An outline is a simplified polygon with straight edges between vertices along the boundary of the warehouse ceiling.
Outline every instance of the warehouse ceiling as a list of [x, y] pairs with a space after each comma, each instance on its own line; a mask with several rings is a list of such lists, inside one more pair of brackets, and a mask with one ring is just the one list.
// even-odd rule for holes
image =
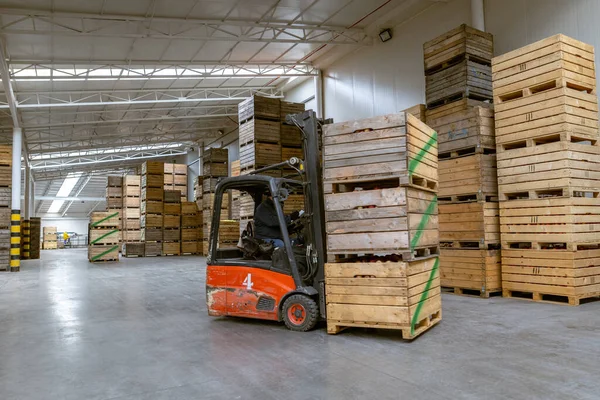
[[[290, 80], [316, 76], [314, 62], [327, 51], [337, 49], [348, 51], [372, 44], [373, 39], [366, 29], [369, 24], [394, 9], [411, 4], [432, 2], [419, 0], [132, 0], [0, 0], [0, 68], [9, 78], [14, 97], [7, 87], [0, 96], [0, 140], [10, 143], [12, 132], [11, 105], [23, 129], [26, 153], [36, 183], [36, 196], [49, 196], [68, 176], [79, 176], [79, 184], [90, 185], [106, 173], [126, 172], [146, 159], [183, 155], [190, 146], [213, 141], [237, 128], [237, 103], [255, 93], [271, 96], [282, 96], [281, 87]], [[51, 206], [48, 199], [36, 205], [36, 211], [43, 213]], [[70, 195], [80, 189], [76, 184]]]

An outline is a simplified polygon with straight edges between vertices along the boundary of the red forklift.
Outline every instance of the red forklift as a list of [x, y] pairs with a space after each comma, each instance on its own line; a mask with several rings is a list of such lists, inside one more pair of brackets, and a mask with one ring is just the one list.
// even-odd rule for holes
[[[307, 331], [313, 329], [318, 321], [325, 317], [325, 295], [324, 274], [325, 246], [324, 211], [321, 167], [319, 157], [319, 134], [320, 124], [313, 110], [301, 114], [287, 115], [286, 122], [297, 126], [302, 132], [303, 138], [304, 160], [294, 158], [278, 164], [259, 169], [248, 175], [225, 178], [219, 181], [216, 187], [207, 261], [206, 300], [209, 316], [230, 316], [282, 321], [292, 331]], [[285, 246], [278, 247], [254, 237], [251, 223], [242, 234], [237, 248], [219, 248], [218, 237], [222, 200], [225, 192], [236, 190], [253, 196], [255, 210], [266, 196], [272, 196]], [[286, 221], [282, 205], [291, 193], [304, 195], [304, 214], [289, 225]], [[281, 178], [265, 175], [270, 171], [281, 170], [294, 170], [295, 174]]]

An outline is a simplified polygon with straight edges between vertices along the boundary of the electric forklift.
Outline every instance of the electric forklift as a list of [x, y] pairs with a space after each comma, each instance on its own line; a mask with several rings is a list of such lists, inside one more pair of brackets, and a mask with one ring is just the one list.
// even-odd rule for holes
[[[304, 159], [292, 158], [284, 162], [256, 170], [248, 175], [225, 178], [219, 181], [215, 189], [214, 204], [207, 261], [206, 300], [209, 315], [244, 317], [278, 321], [283, 321], [291, 331], [307, 331], [313, 329], [317, 322], [325, 317], [325, 296], [324, 273], [325, 250], [324, 207], [321, 167], [319, 157], [319, 124], [314, 111], [310, 110], [302, 113], [286, 116], [286, 123], [295, 125], [302, 131], [303, 139]], [[248, 194], [253, 198], [255, 210], [266, 196], [272, 196], [282, 235], [284, 246], [278, 247], [254, 237], [251, 223], [245, 228], [237, 248], [219, 248], [218, 236], [223, 194], [232, 190]], [[291, 193], [304, 194], [304, 214], [290, 224], [286, 221], [282, 205]], [[283, 169], [296, 171], [293, 175], [281, 178], [268, 176], [264, 173]]]

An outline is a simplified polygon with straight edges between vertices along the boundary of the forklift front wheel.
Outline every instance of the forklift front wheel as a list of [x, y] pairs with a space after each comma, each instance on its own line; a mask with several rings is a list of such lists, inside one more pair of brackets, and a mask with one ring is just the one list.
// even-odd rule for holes
[[308, 296], [297, 294], [287, 298], [282, 307], [283, 320], [288, 329], [295, 331], [305, 332], [314, 328], [318, 319], [318, 307], [316, 302]]

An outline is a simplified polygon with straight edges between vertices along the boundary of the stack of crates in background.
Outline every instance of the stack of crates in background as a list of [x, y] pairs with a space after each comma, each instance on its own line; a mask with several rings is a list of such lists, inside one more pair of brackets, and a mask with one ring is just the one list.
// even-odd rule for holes
[[[226, 219], [221, 219], [219, 223], [218, 241], [217, 248], [236, 248], [240, 238], [239, 232], [240, 228], [239, 225], [239, 221], [230, 220]], [[203, 245], [203, 254], [206, 256], [209, 250], [209, 241], [210, 237], [206, 236]]]
[[12, 145], [0, 145], [0, 188], [10, 188], [12, 185]]
[[492, 98], [491, 60], [493, 55], [493, 36], [463, 25], [423, 45], [424, 47], [427, 96], [426, 124], [437, 132], [439, 145], [439, 200], [440, 271], [442, 287], [455, 293], [480, 296], [486, 298], [495, 293], [501, 293], [499, 212], [498, 205], [494, 127], [494, 113], [489, 102]]
[[141, 205], [140, 209], [141, 215], [141, 238], [145, 243], [144, 251], [146, 256], [158, 256], [162, 255], [163, 228], [163, 203], [164, 191], [163, 187], [164, 183], [164, 166], [162, 162], [147, 161], [142, 164], [141, 191]]
[[[0, 184], [0, 270], [3, 269], [10, 270], [9, 266], [10, 262], [10, 244], [11, 210], [12, 193], [11, 188], [11, 183], [4, 185]], [[12, 165], [10, 158], [12, 152], [9, 152], [11, 146], [0, 146], [0, 171], [3, 167], [5, 169], [4, 165]], [[10, 182], [12, 175], [11, 170], [9, 167], [3, 175], [7, 175]], [[40, 233], [38, 225], [37, 235], [38, 245], [37, 243], [38, 255], [39, 259], [39, 247]]]
[[[106, 201], [107, 211], [119, 212], [119, 219], [122, 225], [122, 210], [123, 206], [122, 195], [123, 176], [107, 176], [106, 197]], [[119, 235], [121, 235], [121, 231], [119, 231]], [[120, 241], [122, 241], [122, 237], [120, 237]], [[122, 229], [122, 226], [119, 227]]]
[[403, 339], [411, 339], [426, 331], [441, 320], [441, 294], [440, 289], [437, 203], [438, 167], [436, 133], [409, 113], [390, 115], [323, 126], [323, 177], [327, 242], [325, 272], [328, 333], [337, 333], [347, 327], [383, 328], [401, 330]]
[[[203, 255], [208, 255], [208, 243], [214, 208], [214, 194], [217, 183], [220, 178], [227, 177], [229, 173], [228, 166], [228, 149], [223, 149], [211, 148], [203, 152], [203, 168], [202, 177], [197, 180], [202, 183], [202, 216], [203, 220], [202, 229], [202, 235], [203, 239], [202, 248]], [[221, 205], [221, 220], [227, 220], [229, 217], [229, 193], [224, 193]]]
[[164, 183], [163, 190], [175, 190], [180, 192], [181, 202], [187, 201], [187, 164], [182, 164], [164, 163]]
[[141, 242], [141, 226], [140, 221], [141, 215], [140, 211], [141, 183], [141, 179], [140, 175], [127, 175], [123, 177], [122, 196], [123, 209], [122, 214], [122, 238], [123, 242]]
[[43, 250], [57, 249], [57, 227], [55, 227], [47, 226], [43, 228]]
[[[229, 218], [232, 220], [239, 221], [240, 219], [240, 199], [241, 193], [237, 190], [233, 190], [230, 192], [231, 198], [231, 202]], [[240, 160], [236, 160], [231, 162], [231, 168], [230, 177], [236, 177], [241, 175], [240, 167]]]
[[[30, 250], [31, 246], [30, 243], [31, 239], [30, 234], [30, 220], [25, 219], [21, 219], [20, 254], [21, 260], [25, 260], [30, 259]], [[0, 262], [0, 271], [3, 266]]]
[[600, 153], [598, 127], [598, 102], [596, 94], [594, 47], [562, 35], [557, 35], [494, 58], [492, 62], [496, 126], [496, 141], [498, 148], [498, 174], [502, 252], [502, 283], [504, 296], [525, 298], [537, 301], [555, 301], [577, 306], [581, 300], [600, 296]]
[[421, 121], [425, 123], [426, 121], [426, 112], [427, 108], [425, 104], [418, 104], [403, 111], [414, 116]]
[[115, 210], [110, 210], [106, 212], [93, 212], [90, 219], [89, 232], [88, 261], [93, 262], [118, 261], [119, 257], [120, 242], [119, 235], [121, 222], [119, 216], [119, 211]]
[[201, 245], [201, 217], [196, 202], [181, 202], [181, 254], [199, 254], [201, 251], [200, 247]]
[[41, 230], [41, 218], [37, 217], [31, 217], [29, 221], [30, 221], [30, 254], [29, 259], [40, 259]]
[[[299, 128], [294, 125], [285, 124], [287, 114], [298, 114], [304, 112], [306, 106], [302, 103], [296, 103], [281, 101], [280, 104], [280, 119], [281, 123], [280, 127], [281, 145], [281, 161], [286, 161], [293, 157], [304, 159], [303, 150], [303, 142], [302, 133]], [[284, 170], [284, 175], [288, 175], [293, 174], [293, 171]]]
[[180, 243], [181, 237], [181, 192], [178, 190], [164, 190], [163, 213], [163, 240], [162, 255], [180, 255], [181, 251], [181, 247]]

